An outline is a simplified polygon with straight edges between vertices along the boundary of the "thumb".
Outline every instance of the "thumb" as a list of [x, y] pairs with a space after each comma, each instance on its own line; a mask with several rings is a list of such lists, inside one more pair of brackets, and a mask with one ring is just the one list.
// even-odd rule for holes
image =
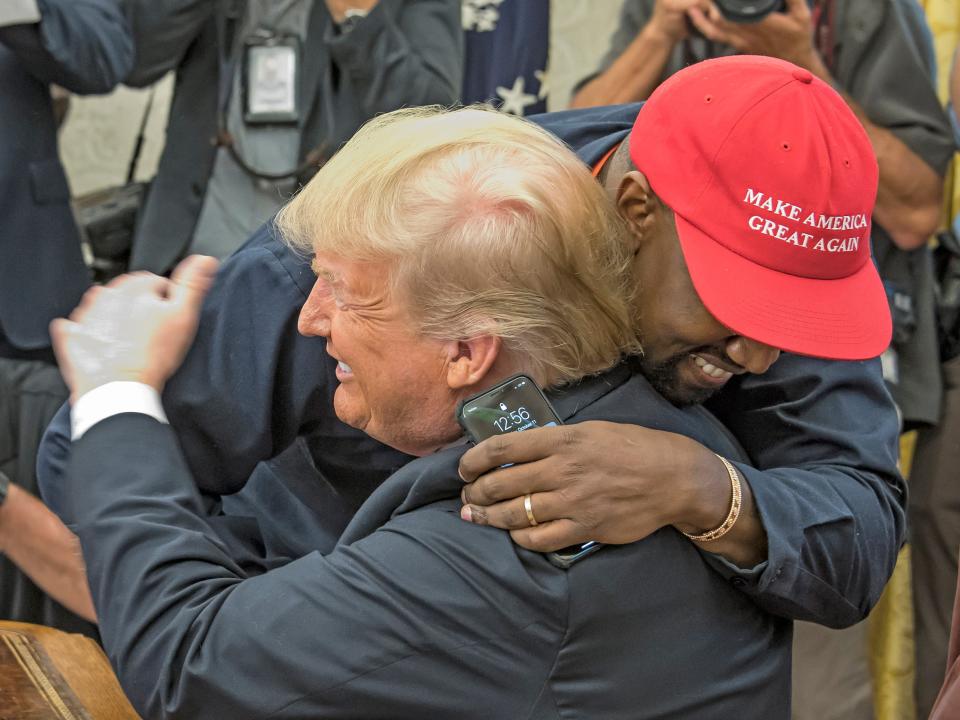
[[200, 306], [214, 279], [219, 263], [216, 258], [200, 255], [193, 255], [180, 262], [171, 275], [171, 284], [168, 295], [169, 299], [173, 304], [199, 311]]
[[69, 336], [74, 323], [68, 320], [62, 318], [58, 318], [51, 321], [49, 328], [49, 333], [51, 338], [52, 344], [58, 363], [62, 364], [65, 359], [66, 345], [69, 340]]

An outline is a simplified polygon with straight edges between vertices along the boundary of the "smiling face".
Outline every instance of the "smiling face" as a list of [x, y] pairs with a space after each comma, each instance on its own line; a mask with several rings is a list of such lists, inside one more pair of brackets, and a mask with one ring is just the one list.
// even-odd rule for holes
[[762, 375], [779, 358], [779, 350], [739, 335], [720, 323], [701, 302], [689, 275], [670, 211], [664, 210], [638, 248], [635, 266], [639, 284], [638, 305], [638, 326], [644, 350], [640, 363], [643, 374], [662, 395], [676, 405], [688, 405], [702, 402], [718, 391], [735, 375], [751, 372]]
[[621, 217], [627, 224], [634, 253], [632, 270], [637, 286], [635, 301], [636, 326], [643, 348], [640, 369], [653, 387], [672, 403], [679, 406], [701, 403], [724, 387], [735, 374], [766, 372], [779, 357], [779, 350], [736, 333], [717, 320], [702, 303], [690, 277], [677, 233], [673, 212], [655, 196], [646, 177], [629, 162], [626, 145], [622, 145], [615, 154], [608, 170], [601, 178]]
[[339, 383], [334, 396], [335, 413], [344, 422], [408, 454], [425, 455], [456, 439], [461, 432], [454, 418], [454, 411], [460, 395], [447, 384], [448, 367], [457, 355], [457, 343], [440, 341], [419, 335], [404, 303], [396, 299], [391, 289], [389, 267], [386, 263], [351, 261], [328, 255], [318, 255], [314, 263], [318, 278], [300, 314], [298, 328], [303, 335], [325, 337], [327, 351], [338, 363], [336, 374]]

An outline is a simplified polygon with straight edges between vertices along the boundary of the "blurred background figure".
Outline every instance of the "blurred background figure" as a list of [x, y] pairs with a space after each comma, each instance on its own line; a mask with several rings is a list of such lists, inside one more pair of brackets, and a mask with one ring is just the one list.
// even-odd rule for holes
[[[935, 272], [937, 279], [944, 397], [941, 415], [936, 426], [921, 429], [918, 434], [910, 480], [909, 514], [914, 617], [917, 717], [926, 719], [943, 682], [945, 671], [952, 662], [951, 677], [957, 678], [960, 670], [957, 660], [960, 637], [960, 620], [955, 619], [949, 658], [948, 649], [957, 582], [957, 557], [960, 546], [960, 484], [957, 473], [960, 462], [960, 358], [952, 357], [958, 350], [956, 341], [960, 336], [960, 229], [960, 164], [956, 156], [946, 186], [945, 227], [935, 251]], [[960, 145], [960, 125], [957, 120], [960, 103], [960, 57], [956, 51], [960, 40], [960, 4], [953, 0], [925, 0], [924, 5], [933, 32], [938, 61], [938, 91], [950, 114], [956, 141]], [[938, 720], [960, 716], [960, 685], [956, 685], [948, 702], [942, 699], [934, 715]]]
[[[0, 472], [29, 493], [37, 490], [34, 466], [38, 441], [50, 418], [66, 397], [66, 389], [54, 364], [48, 332], [49, 321], [71, 311], [91, 281], [81, 253], [80, 237], [70, 209], [70, 189], [58, 155], [57, 124], [51, 92], [52, 83], [77, 94], [107, 93], [126, 75], [131, 66], [134, 52], [124, 19], [114, 0], [18, 0], [0, 3], [0, 216], [4, 220], [0, 232]], [[42, 593], [5, 555], [0, 561], [0, 618], [37, 622], [76, 631], [93, 632], [91, 627]], [[4, 549], [0, 531], [0, 552]]]
[[187, 252], [223, 257], [229, 254], [278, 209], [362, 123], [376, 114], [405, 106], [454, 103], [459, 97], [462, 74], [462, 38], [459, 0], [188, 0], [123, 0], [136, 45], [136, 63], [126, 82], [137, 87], [151, 84], [173, 69], [177, 73], [165, 148], [134, 239], [130, 268], [165, 273]]

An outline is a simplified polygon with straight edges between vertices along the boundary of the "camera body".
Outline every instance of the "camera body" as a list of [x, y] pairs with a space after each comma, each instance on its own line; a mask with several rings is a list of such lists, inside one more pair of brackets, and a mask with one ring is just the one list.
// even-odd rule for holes
[[728, 21], [742, 23], [753, 23], [761, 20], [772, 12], [781, 12], [785, 10], [785, 0], [714, 0], [717, 6]]

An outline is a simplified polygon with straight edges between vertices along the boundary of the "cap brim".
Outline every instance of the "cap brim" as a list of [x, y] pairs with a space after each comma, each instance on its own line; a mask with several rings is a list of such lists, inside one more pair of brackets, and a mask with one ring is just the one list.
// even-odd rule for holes
[[867, 262], [853, 274], [840, 279], [823, 280], [796, 276], [765, 268], [725, 248], [682, 217], [675, 215], [676, 225], [690, 277], [703, 304], [718, 321], [738, 334], [788, 352], [828, 359], [860, 360], [878, 357], [889, 345], [892, 333], [890, 310], [882, 282], [872, 261]]

